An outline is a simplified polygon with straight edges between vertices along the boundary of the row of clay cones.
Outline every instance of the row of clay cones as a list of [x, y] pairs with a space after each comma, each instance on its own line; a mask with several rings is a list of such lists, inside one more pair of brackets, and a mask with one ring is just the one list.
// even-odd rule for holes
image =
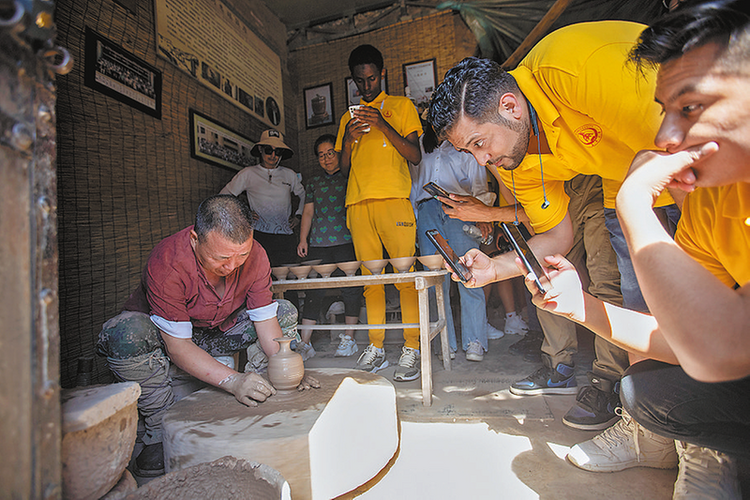
[[438, 270], [443, 268], [443, 258], [439, 255], [428, 255], [430, 256], [410, 257], [404, 257], [388, 259], [380, 259], [365, 261], [352, 261], [328, 264], [304, 265], [295, 265], [272, 267], [272, 274], [279, 280], [286, 280], [290, 272], [299, 279], [304, 279], [310, 276], [311, 271], [313, 271], [322, 278], [328, 278], [338, 268], [342, 270], [347, 276], [354, 276], [357, 270], [362, 266], [366, 268], [373, 274], [380, 274], [389, 261], [397, 272], [408, 272], [413, 268], [414, 264], [418, 258], [424, 267], [430, 270]]

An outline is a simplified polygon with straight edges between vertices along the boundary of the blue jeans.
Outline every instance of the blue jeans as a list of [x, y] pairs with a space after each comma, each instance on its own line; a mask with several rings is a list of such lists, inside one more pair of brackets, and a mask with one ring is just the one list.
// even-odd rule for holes
[[[610, 234], [610, 241], [615, 252], [620, 273], [620, 283], [623, 300], [623, 306], [628, 309], [648, 313], [649, 309], [642, 295], [632, 263], [626, 241], [616, 213], [614, 209], [604, 208], [605, 224]], [[676, 205], [672, 204], [667, 206], [654, 209], [668, 233], [673, 236], [680, 217], [680, 212]]]
[[[463, 231], [463, 226], [466, 222], [456, 219], [451, 219], [443, 212], [441, 203], [433, 198], [419, 204], [417, 208], [417, 237], [421, 255], [429, 255], [438, 253], [434, 246], [428, 239], [424, 232], [430, 229], [437, 229], [459, 256], [464, 255], [470, 248], [479, 248], [479, 243]], [[461, 320], [462, 346], [465, 351], [469, 343], [475, 341], [479, 342], [486, 351], [488, 347], [487, 332], [487, 317], [484, 292], [482, 288], [468, 288], [458, 283], [459, 296], [461, 303]], [[449, 295], [450, 275], [447, 275], [443, 285], [445, 301], [445, 308], [450, 346], [453, 351], [457, 350], [455, 330], [450, 303]], [[431, 288], [431, 303], [435, 303], [434, 292]]]
[[713, 383], [698, 382], [687, 375], [681, 367], [652, 360], [646, 360], [632, 365], [623, 376], [621, 384], [621, 401], [633, 419], [645, 428], [659, 435], [721, 451], [727, 454], [750, 458], [750, 377], [731, 382]]

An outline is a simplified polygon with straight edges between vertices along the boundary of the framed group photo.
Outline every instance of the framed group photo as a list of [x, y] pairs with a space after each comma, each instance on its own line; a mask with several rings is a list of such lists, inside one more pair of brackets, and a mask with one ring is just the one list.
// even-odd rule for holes
[[190, 145], [191, 157], [198, 159], [217, 166], [238, 170], [255, 164], [255, 160], [250, 153], [256, 143], [229, 128], [192, 109], [189, 109], [190, 133]]
[[157, 69], [133, 55], [127, 52], [109, 40], [87, 27], [85, 35], [85, 53], [84, 80], [86, 86], [133, 107], [156, 118], [161, 119], [162, 75]]
[[307, 129], [333, 124], [334, 120], [332, 89], [332, 82], [321, 85], [305, 88], [303, 92], [304, 96], [305, 114], [305, 121]]

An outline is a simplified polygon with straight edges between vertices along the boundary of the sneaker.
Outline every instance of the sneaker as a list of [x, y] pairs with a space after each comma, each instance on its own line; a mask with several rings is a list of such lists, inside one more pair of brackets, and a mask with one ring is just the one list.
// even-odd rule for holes
[[504, 332], [495, 328], [495, 327], [488, 322], [487, 325], [487, 338], [490, 340], [494, 340], [502, 338], [504, 336]]
[[471, 341], [466, 350], [466, 359], [469, 361], [474, 361], [479, 362], [483, 360], [484, 354], [484, 349], [479, 342], [475, 341]]
[[529, 330], [528, 326], [521, 316], [515, 313], [511, 316], [506, 316], [505, 324], [504, 329], [504, 335], [526, 334]]
[[303, 341], [297, 343], [296, 351], [302, 356], [303, 362], [315, 356], [316, 352], [311, 343], [307, 343]]
[[736, 463], [727, 455], [717, 451], [691, 444], [678, 441], [675, 443], [679, 459], [679, 470], [677, 479], [674, 486], [673, 500], [707, 499], [716, 500], [738, 500], [742, 499], [737, 473]]
[[539, 354], [543, 340], [543, 332], [536, 330], [530, 330], [522, 339], [516, 342], [509, 347], [509, 353], [522, 356], [528, 352], [534, 352]]
[[350, 356], [358, 352], [358, 347], [356, 341], [351, 337], [342, 333], [343, 334], [339, 334], [340, 342], [335, 353], [334, 357], [345, 357]]
[[581, 388], [576, 398], [576, 404], [563, 416], [563, 423], [569, 427], [584, 430], [603, 430], [614, 424], [620, 418], [614, 411], [621, 404], [617, 391], [618, 383], [597, 376], [589, 371], [588, 376], [592, 384]]
[[550, 365], [549, 357], [543, 357], [543, 366], [530, 376], [511, 385], [510, 390], [511, 394], [520, 395], [555, 394], [561, 395], [566, 394], [575, 394], [577, 391], [577, 383], [575, 378], [574, 367], [560, 363], [553, 369]]
[[420, 370], [419, 366], [420, 362], [420, 351], [417, 349], [409, 348], [404, 345], [399, 361], [398, 366], [395, 371], [393, 377], [395, 381], [410, 381], [419, 378], [420, 374]]
[[383, 348], [376, 348], [372, 343], [363, 351], [358, 360], [355, 368], [361, 370], [373, 373], [385, 368], [388, 366], [388, 362], [385, 357], [385, 353]]
[[678, 461], [673, 440], [658, 435], [642, 427], [621, 407], [616, 410], [623, 417], [617, 423], [592, 439], [573, 446], [567, 456], [568, 460], [574, 465], [584, 470], [596, 472], [615, 472], [638, 466], [662, 469], [670, 469], [675, 467]]
[[[436, 352], [437, 359], [441, 361], [443, 360], [442, 350], [443, 349], [439, 347], [439, 348], [433, 350]], [[452, 350], [453, 349], [449, 347], [449, 358], [453, 361], [456, 357], [456, 352]]]
[[159, 476], [165, 474], [164, 461], [163, 444], [161, 442], [148, 445], [146, 444], [136, 459], [133, 469], [133, 471], [137, 476], [146, 478]]

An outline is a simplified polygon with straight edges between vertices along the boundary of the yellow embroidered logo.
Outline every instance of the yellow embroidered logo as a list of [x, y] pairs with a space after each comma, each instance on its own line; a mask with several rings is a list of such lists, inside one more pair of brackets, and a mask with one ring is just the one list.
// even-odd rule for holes
[[583, 126], [582, 126], [575, 130], [575, 133], [579, 140], [586, 146], [592, 147], [597, 145], [601, 141], [602, 137], [602, 131], [601, 127], [596, 124], [588, 124]]
[[392, 113], [393, 114], [391, 110], [384, 110], [382, 113], [384, 117], [388, 118], [392, 117]]
[[396, 222], [396, 226], [399, 227], [410, 227], [414, 226], [415, 223], [414, 222], [404, 221], [398, 221], [400, 222]]

